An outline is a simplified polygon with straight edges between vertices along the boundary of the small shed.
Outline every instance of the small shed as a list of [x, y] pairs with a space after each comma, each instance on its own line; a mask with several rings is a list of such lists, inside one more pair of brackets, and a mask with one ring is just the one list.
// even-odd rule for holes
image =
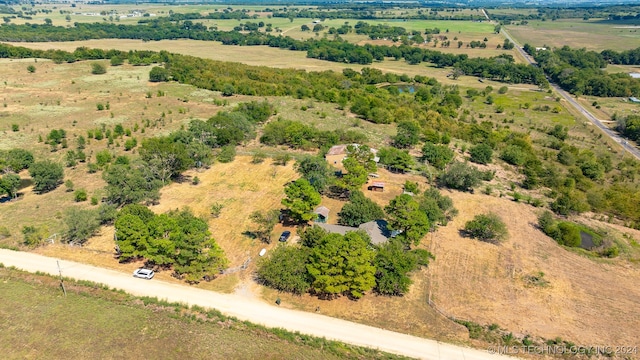
[[640, 103], [640, 99], [639, 99], [635, 97], [630, 97], [629, 100], [634, 103]]
[[374, 191], [379, 191], [383, 192], [384, 191], [385, 183], [383, 182], [379, 182], [373, 182], [371, 186], [369, 186], [369, 190]]
[[321, 223], [326, 223], [328, 219], [330, 210], [326, 207], [324, 206], [320, 206], [314, 210], [314, 212], [317, 216], [316, 222]]

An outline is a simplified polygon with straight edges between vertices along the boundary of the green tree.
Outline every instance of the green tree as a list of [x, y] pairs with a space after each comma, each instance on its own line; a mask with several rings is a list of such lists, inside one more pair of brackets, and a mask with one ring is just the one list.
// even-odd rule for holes
[[449, 188], [465, 191], [468, 191], [480, 183], [481, 176], [481, 172], [474, 167], [465, 163], [459, 162], [455, 162], [451, 164], [446, 172], [440, 176], [439, 180], [441, 184]]
[[480, 214], [475, 216], [474, 219], [467, 222], [464, 229], [471, 237], [486, 241], [500, 242], [505, 240], [508, 236], [507, 228], [503, 221], [495, 213], [490, 213], [486, 214]]
[[323, 237], [329, 233], [319, 226], [313, 225], [314, 226], [306, 227], [301, 231], [297, 232], [301, 239], [300, 241], [303, 246], [310, 248], [312, 248], [318, 245]]
[[141, 159], [147, 163], [150, 169], [154, 174], [156, 178], [165, 183], [172, 177], [178, 176], [184, 171], [193, 165], [193, 160], [189, 155], [184, 144], [182, 143], [173, 142], [169, 137], [154, 138], [146, 139], [142, 142], [139, 152]]
[[295, 221], [304, 222], [311, 220], [315, 217], [313, 211], [316, 206], [320, 204], [321, 198], [320, 194], [310, 184], [306, 179], [299, 179], [285, 186], [286, 198], [282, 199], [282, 204], [290, 210], [290, 215]]
[[375, 291], [380, 294], [395, 296], [401, 296], [407, 292], [412, 282], [408, 275], [412, 271], [419, 267], [428, 265], [429, 259], [434, 257], [429, 252], [421, 249], [406, 251], [401, 243], [397, 241], [391, 240], [378, 248], [374, 262], [376, 269], [376, 284]]
[[415, 165], [415, 161], [413, 157], [406, 150], [402, 150], [390, 147], [383, 147], [379, 150], [378, 155], [380, 159], [380, 163], [385, 165], [389, 168], [395, 171], [405, 172], [412, 169]]
[[145, 170], [145, 166], [140, 164], [130, 165], [113, 164], [101, 175], [107, 184], [106, 189], [106, 198], [108, 202], [118, 205], [123, 205], [141, 202], [139, 201], [153, 202], [159, 200], [159, 190], [163, 183]]
[[224, 163], [228, 163], [232, 162], [235, 158], [236, 152], [235, 146], [233, 145], [227, 145], [222, 147], [219, 153], [217, 158], [220, 162]]
[[281, 211], [273, 209], [268, 211], [261, 211], [257, 210], [251, 213], [249, 217], [252, 221], [258, 225], [258, 229], [254, 232], [257, 236], [259, 238], [264, 241], [268, 244], [270, 243], [270, 236], [275, 226], [279, 222], [280, 212]]
[[17, 192], [20, 186], [20, 176], [16, 174], [12, 173], [7, 173], [0, 178], [0, 194], [5, 193], [11, 198], [17, 198]]
[[87, 200], [87, 193], [85, 189], [76, 189], [74, 193], [74, 200], [77, 202], [82, 202]]
[[149, 81], [154, 82], [164, 82], [169, 81], [170, 77], [169, 71], [166, 69], [161, 67], [155, 66], [150, 70], [149, 77]]
[[397, 126], [397, 135], [393, 139], [393, 146], [397, 148], [409, 148], [417, 144], [420, 139], [419, 135], [421, 131], [420, 125], [414, 121], [400, 121]]
[[331, 297], [341, 294], [346, 294], [354, 298], [361, 298], [365, 292], [371, 290], [375, 285], [375, 268], [372, 264], [376, 252], [369, 248], [369, 238], [360, 232], [349, 232], [345, 235], [335, 234], [329, 234], [323, 237], [316, 246], [312, 248], [307, 267], [308, 272], [311, 277], [311, 287], [313, 292], [323, 297]]
[[33, 179], [34, 183], [34, 191], [41, 193], [45, 193], [55, 189], [62, 183], [64, 175], [63, 167], [60, 165], [49, 160], [42, 161], [33, 163], [29, 169], [30, 175]]
[[100, 225], [96, 211], [81, 209], [75, 207], [71, 207], [66, 211], [64, 219], [66, 230], [64, 234], [64, 241], [70, 243], [78, 245], [82, 244], [96, 232], [100, 226]]
[[492, 162], [493, 150], [489, 145], [483, 144], [479, 144], [470, 148], [469, 152], [470, 154], [470, 160], [475, 163], [482, 164], [488, 164]]
[[324, 158], [317, 156], [305, 156], [297, 162], [295, 166], [296, 171], [314, 187], [317, 191], [321, 193], [329, 186], [332, 181], [332, 175], [327, 162]]
[[33, 65], [29, 65], [28, 64], [27, 69], [29, 73], [34, 73], [36, 71], [36, 67]]
[[118, 56], [114, 56], [110, 58], [110, 65], [113, 66], [119, 66], [124, 64], [124, 60], [122, 57]]
[[363, 223], [384, 218], [384, 213], [382, 208], [370, 199], [366, 198], [364, 194], [361, 191], [355, 190], [350, 193], [349, 198], [350, 202], [344, 205], [338, 215], [339, 218], [338, 223], [343, 225], [356, 227]]
[[21, 170], [29, 168], [34, 162], [34, 158], [32, 153], [26, 150], [20, 149], [10, 149], [12, 150], [4, 151], [0, 150], [0, 171], [11, 171], [17, 173], [19, 173]]
[[431, 187], [421, 195], [415, 198], [419, 205], [420, 211], [424, 212], [428, 219], [431, 225], [431, 228], [435, 228], [437, 224], [445, 225], [458, 214], [457, 209], [453, 206], [453, 202], [451, 198], [447, 196], [443, 196], [437, 188]]
[[310, 286], [310, 277], [306, 267], [309, 256], [309, 249], [305, 248], [301, 249], [293, 246], [287, 246], [281, 245], [272, 250], [268, 257], [260, 259], [257, 266], [257, 280], [263, 284], [272, 288], [282, 291], [290, 292], [296, 294], [302, 294], [309, 290]]
[[91, 64], [91, 73], [95, 75], [100, 74], [104, 74], [107, 72], [106, 67], [101, 63], [95, 62]]
[[429, 220], [424, 212], [420, 211], [418, 203], [409, 195], [403, 194], [394, 198], [385, 208], [388, 220], [388, 227], [392, 230], [396, 230], [400, 232], [397, 237], [407, 249], [412, 245], [418, 245], [425, 234], [429, 231], [430, 225]]
[[348, 157], [343, 160], [343, 165], [346, 171], [346, 173], [339, 179], [337, 183], [342, 187], [349, 190], [357, 190], [368, 181], [368, 173], [367, 169], [354, 158]]
[[119, 262], [125, 262], [137, 259], [143, 256], [148, 245], [149, 239], [149, 228], [141, 218], [133, 214], [118, 214], [115, 223], [115, 225], [117, 244], [119, 251]]
[[444, 145], [437, 145], [430, 143], [425, 143], [422, 149], [422, 161], [427, 161], [431, 165], [440, 170], [444, 169], [447, 164], [453, 160], [454, 154], [452, 150], [448, 146]]

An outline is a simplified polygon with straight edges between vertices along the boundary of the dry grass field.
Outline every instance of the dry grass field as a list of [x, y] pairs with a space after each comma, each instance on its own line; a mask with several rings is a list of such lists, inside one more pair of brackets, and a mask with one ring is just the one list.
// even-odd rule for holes
[[[432, 298], [442, 310], [459, 318], [486, 324], [494, 323], [515, 333], [537, 335], [547, 338], [560, 337], [578, 344], [621, 344], [638, 345], [640, 315], [635, 309], [640, 292], [637, 284], [640, 280], [638, 249], [633, 250], [635, 261], [593, 259], [562, 248], [536, 228], [536, 211], [532, 207], [495, 197], [453, 192], [450, 195], [461, 214], [447, 226], [438, 230], [429, 245], [437, 259], [429, 268]], [[505, 221], [511, 235], [504, 244], [496, 245], [462, 237], [459, 231], [474, 215], [493, 211]], [[523, 277], [542, 272], [549, 285], [545, 287], [528, 286]], [[640, 232], [627, 229], [621, 230], [636, 239], [640, 238]]]
[[[364, 66], [379, 69], [384, 72], [389, 72], [399, 74], [406, 74], [410, 76], [421, 75], [436, 78], [439, 82], [466, 87], [483, 88], [490, 85], [497, 89], [504, 84], [486, 79], [483, 83], [478, 82], [477, 77], [463, 76], [456, 80], [449, 78], [450, 69], [430, 67], [425, 64], [411, 65], [402, 60], [398, 61], [390, 59], [380, 62], [376, 62], [370, 65], [346, 64], [307, 58], [305, 52], [284, 50], [262, 46], [225, 46], [218, 42], [205, 42], [194, 40], [168, 40], [144, 42], [137, 40], [103, 39], [72, 42], [38, 43], [4, 42], [12, 45], [44, 50], [49, 49], [61, 49], [67, 51], [73, 51], [79, 47], [99, 48], [104, 49], [116, 49], [124, 51], [135, 50], [146, 50], [159, 51], [168, 49], [172, 52], [222, 61], [231, 61], [256, 66], [267, 66], [277, 68], [292, 68], [310, 71], [323, 71], [328, 70], [341, 71], [346, 68], [360, 71]], [[519, 88], [535, 88], [534, 86], [519, 84], [512, 87]]]
[[510, 25], [506, 27], [518, 42], [522, 44], [528, 43], [537, 47], [543, 46], [560, 47], [567, 45], [573, 48], [585, 48], [589, 50], [601, 51], [607, 49], [619, 51], [637, 48], [640, 44], [640, 34], [637, 27], [630, 23], [602, 21], [596, 20], [586, 21], [570, 19], [572, 20], [542, 21], [531, 21], [526, 25]]
[[[427, 304], [430, 297], [445, 314], [483, 324], [495, 323], [513, 333], [564, 339], [587, 345], [637, 345], [640, 316], [635, 309], [639, 295], [640, 232], [582, 217], [578, 220], [596, 228], [609, 228], [620, 242], [621, 257], [611, 260], [591, 257], [583, 253], [565, 250], [534, 227], [539, 209], [501, 197], [445, 191], [461, 214], [450, 223], [424, 239], [422, 245], [437, 257], [428, 268], [414, 273], [411, 291], [400, 299], [369, 294], [357, 302], [344, 297], [328, 302], [308, 295], [298, 296], [283, 294], [256, 284], [252, 277], [262, 247], [269, 251], [277, 245], [277, 235], [286, 228], [279, 224], [272, 233], [272, 244], [266, 244], [250, 236], [255, 227], [248, 215], [255, 210], [280, 209], [284, 185], [298, 177], [291, 162], [285, 166], [274, 166], [270, 159], [253, 165], [250, 155], [240, 155], [231, 164], [214, 163], [209, 169], [186, 171], [184, 180], [162, 188], [160, 203], [150, 208], [157, 213], [187, 207], [207, 219], [212, 235], [228, 256], [231, 268], [237, 268], [251, 257], [246, 270], [222, 275], [213, 281], [196, 285], [203, 288], [243, 294], [270, 302], [280, 296], [283, 306], [311, 311], [320, 306], [320, 313], [449, 342], [469, 343], [467, 329], [444, 317]], [[137, 123], [141, 129], [132, 133], [136, 139], [168, 133], [195, 118], [206, 119], [225, 107], [214, 105], [220, 94], [174, 83], [151, 84], [147, 80], [150, 67], [108, 67], [105, 75], [90, 75], [91, 61], [57, 65], [45, 60], [4, 60], [0, 60], [0, 85], [3, 105], [0, 109], [0, 149], [23, 147], [32, 150], [38, 159], [49, 158], [62, 162], [67, 149], [51, 152], [50, 146], [37, 141], [52, 129], [66, 129], [70, 148], [75, 149], [76, 138], [91, 129], [118, 124], [133, 129]], [[493, 85], [494, 104], [487, 104], [484, 98], [464, 99], [463, 110], [468, 110], [468, 117], [531, 133], [532, 140], [543, 140], [542, 128], [557, 124], [568, 125], [573, 142], [602, 154], [612, 146], [553, 97], [530, 86], [513, 85], [505, 95], [495, 92], [503, 84], [466, 77], [454, 80], [445, 77], [450, 70], [408, 65], [402, 61], [386, 61], [371, 65], [384, 71], [432, 76], [448, 84], [459, 85], [463, 98], [467, 88], [483, 89]], [[185, 40], [150, 42], [127, 40], [98, 40], [78, 42], [14, 44], [37, 48], [59, 48], [71, 51], [80, 46], [104, 48], [164, 50], [227, 61], [239, 61], [247, 64], [310, 70], [341, 70], [347, 67], [358, 70], [363, 67], [308, 59], [302, 53], [263, 47], [239, 47]], [[9, 227], [12, 237], [0, 239], [0, 245], [14, 246], [22, 240], [21, 226], [32, 224], [48, 228], [49, 233], [61, 232], [63, 211], [70, 206], [90, 207], [89, 202], [75, 203], [71, 192], [66, 192], [64, 186], [44, 195], [34, 195], [30, 182], [24, 181], [19, 200], [0, 204], [0, 225]], [[371, 146], [385, 145], [395, 132], [394, 125], [377, 125], [359, 120], [330, 104], [287, 98], [269, 98], [283, 118], [302, 121], [323, 130], [352, 129], [366, 134]], [[142, 263], [119, 264], [113, 256], [113, 227], [105, 227], [83, 247], [72, 247], [58, 243], [40, 247], [35, 252], [130, 272]], [[459, 231], [472, 216], [492, 210], [506, 221], [511, 236], [504, 244], [496, 245], [465, 238]], [[382, 206], [401, 193], [405, 180], [418, 181], [421, 187], [427, 187], [425, 177], [389, 173], [381, 168], [379, 181], [386, 182], [385, 192], [370, 192], [363, 186], [364, 193]], [[102, 180], [99, 172], [91, 175], [83, 164], [65, 170], [65, 176], [93, 196], [101, 197]], [[498, 171], [491, 185], [495, 190], [507, 191], [510, 181], [519, 181], [513, 170], [499, 162], [486, 168]], [[90, 156], [105, 148], [117, 155], [125, 154], [122, 138], [108, 148], [106, 140], [91, 140], [85, 151]], [[599, 100], [603, 116], [611, 116], [612, 112], [634, 111], [630, 104]], [[270, 154], [289, 150], [282, 148], [267, 148], [254, 141], [239, 149], [239, 154], [247, 154], [258, 149]], [[334, 223], [344, 202], [324, 197], [321, 204], [331, 208], [330, 223]], [[528, 286], [523, 278], [543, 271], [548, 287]], [[560, 113], [532, 110], [536, 106], [560, 106]], [[213, 218], [209, 211], [215, 202], [224, 206], [219, 217]], [[226, 99], [231, 103], [261, 99], [234, 95]], [[160, 272], [158, 279], [177, 282], [168, 272]], [[96, 104], [109, 102], [110, 110], [97, 111]], [[465, 143], [453, 140], [459, 158]], [[26, 68], [33, 63], [37, 72], [29, 73]], [[12, 123], [20, 125], [17, 132], [10, 131]], [[201, 182], [194, 186], [190, 180], [197, 176]], [[597, 99], [583, 98], [589, 103]]]

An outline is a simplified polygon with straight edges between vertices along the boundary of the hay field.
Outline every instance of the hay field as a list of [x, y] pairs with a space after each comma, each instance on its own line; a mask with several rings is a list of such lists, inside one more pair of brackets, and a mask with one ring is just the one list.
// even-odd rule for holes
[[594, 20], [588, 21], [570, 19], [553, 21], [531, 21], [526, 25], [510, 25], [506, 27], [514, 38], [521, 44], [529, 43], [533, 46], [543, 46], [560, 47], [567, 45], [573, 48], [584, 48], [588, 50], [601, 51], [607, 49], [619, 51], [638, 48], [640, 44], [640, 33], [637, 28], [630, 27], [628, 23], [623, 22], [603, 21]]
[[[461, 213], [448, 226], [438, 230], [430, 246], [437, 260], [429, 267], [432, 297], [436, 304], [447, 313], [483, 324], [495, 323], [515, 333], [537, 335], [547, 338], [561, 337], [577, 344], [637, 344], [640, 315], [635, 309], [640, 292], [637, 284], [640, 280], [640, 268], [622, 259], [609, 260], [588, 258], [560, 247], [535, 227], [537, 212], [533, 207], [490, 196], [451, 192], [450, 196]], [[496, 245], [462, 237], [459, 231], [474, 215], [491, 211], [497, 213], [507, 224], [511, 236], [503, 245]], [[550, 282], [549, 287], [527, 287], [522, 277], [544, 271], [544, 278]], [[639, 231], [623, 229], [637, 240], [640, 236]]]

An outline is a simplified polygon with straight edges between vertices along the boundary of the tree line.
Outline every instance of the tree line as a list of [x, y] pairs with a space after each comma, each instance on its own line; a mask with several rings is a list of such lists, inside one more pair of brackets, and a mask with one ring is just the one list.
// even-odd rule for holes
[[[308, 57], [327, 61], [347, 63], [370, 64], [374, 61], [381, 61], [388, 57], [398, 60], [403, 59], [410, 64], [431, 63], [438, 67], [448, 67], [456, 65], [466, 68], [477, 68], [478, 63], [487, 62], [483, 69], [484, 73], [498, 80], [505, 77], [500, 75], [499, 67], [490, 65], [496, 60], [481, 58], [470, 60], [466, 54], [455, 55], [408, 45], [388, 46], [367, 44], [363, 46], [350, 43], [344, 40], [314, 39], [298, 40], [285, 36], [277, 36], [257, 31], [242, 33], [238, 31], [222, 31], [212, 30], [201, 24], [194, 24], [189, 21], [174, 23], [164, 19], [155, 19], [145, 25], [118, 25], [106, 23], [83, 24], [78, 22], [73, 27], [69, 28], [46, 25], [19, 25], [11, 24], [3, 26], [0, 39], [7, 41], [71, 41], [106, 38], [122, 38], [147, 40], [179, 39], [183, 38], [208, 41], [219, 41], [226, 45], [254, 46], [263, 45], [296, 51], [306, 51]], [[539, 85], [545, 81], [539, 69], [527, 65], [511, 63], [510, 70], [518, 73], [531, 75], [508, 77], [511, 79]], [[473, 64], [466, 65], [469, 61]]]
[[[588, 95], [604, 97], [617, 97], [640, 96], [640, 79], [635, 79], [625, 73], [618, 73], [612, 74], [602, 70], [607, 64], [605, 57], [600, 53], [583, 49], [572, 49], [567, 46], [551, 50], [538, 50], [525, 43], [524, 50], [531, 54], [539, 65], [550, 78], [565, 90], [577, 95]], [[607, 52], [609, 60], [613, 59], [614, 52]]]

